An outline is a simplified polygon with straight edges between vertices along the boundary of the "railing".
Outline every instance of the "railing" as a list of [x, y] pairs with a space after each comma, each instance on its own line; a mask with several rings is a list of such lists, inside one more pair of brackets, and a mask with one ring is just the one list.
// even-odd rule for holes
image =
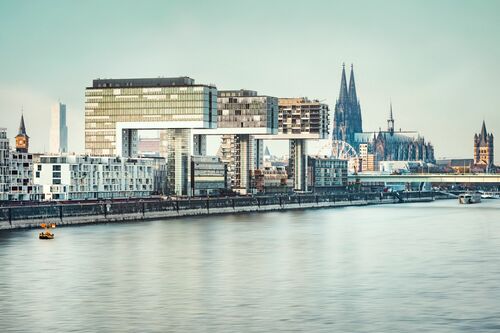
[[144, 215], [151, 212], [195, 210], [204, 210], [208, 212], [212, 209], [225, 208], [236, 210], [240, 207], [260, 207], [273, 205], [283, 208], [291, 206], [295, 207], [308, 206], [320, 206], [324, 203], [345, 203], [360, 202], [369, 203], [392, 202], [403, 202], [418, 199], [434, 199], [436, 193], [432, 192], [390, 192], [380, 193], [347, 193], [323, 194], [279, 195], [236, 197], [194, 198], [175, 200], [143, 200], [127, 202], [110, 202], [52, 204], [24, 206], [0, 207], [0, 222], [5, 221], [11, 222], [17, 220], [46, 219], [62, 219], [66, 217], [91, 216], [107, 216], [123, 214], [133, 214]]

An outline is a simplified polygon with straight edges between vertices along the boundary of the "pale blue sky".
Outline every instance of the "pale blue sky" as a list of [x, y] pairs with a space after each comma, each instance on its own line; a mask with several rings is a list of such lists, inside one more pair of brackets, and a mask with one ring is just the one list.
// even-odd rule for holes
[[[50, 105], [60, 100], [68, 105], [69, 150], [84, 151], [84, 89], [94, 78], [149, 77], [187, 75], [202, 83], [215, 83], [219, 89], [247, 88], [278, 97], [306, 96], [326, 100], [332, 108], [338, 92], [342, 61], [354, 65], [365, 130], [375, 130], [386, 125], [389, 103], [392, 98], [397, 128], [419, 131], [435, 145], [438, 157], [472, 157], [472, 137], [480, 128], [482, 120], [486, 120], [488, 130], [500, 137], [500, 26], [498, 18], [500, 1], [253, 1], [0, 1], [0, 127], [8, 127], [10, 137], [16, 134], [22, 106], [33, 149], [39, 151], [48, 146]], [[497, 139], [496, 160], [500, 151]]]

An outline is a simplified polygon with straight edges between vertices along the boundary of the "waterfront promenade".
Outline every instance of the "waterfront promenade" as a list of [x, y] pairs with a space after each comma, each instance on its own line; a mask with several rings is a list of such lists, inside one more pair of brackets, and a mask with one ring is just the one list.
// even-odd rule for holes
[[0, 208], [0, 229], [9, 229], [32, 228], [38, 227], [42, 223], [54, 223], [58, 225], [68, 225], [146, 220], [187, 216], [222, 214], [230, 214], [246, 212], [259, 212], [334, 207], [358, 206], [410, 202], [421, 202], [432, 201], [441, 194], [434, 192], [404, 192], [400, 193], [355, 193], [320, 195], [313, 194], [295, 195], [282, 195], [247, 197], [219, 198], [204, 198], [173, 200], [149, 201], [114, 202], [103, 202], [5, 207]]

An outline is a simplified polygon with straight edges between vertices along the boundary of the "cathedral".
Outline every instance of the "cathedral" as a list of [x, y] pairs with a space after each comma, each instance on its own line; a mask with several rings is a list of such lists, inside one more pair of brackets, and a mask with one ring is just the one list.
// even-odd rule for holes
[[362, 127], [362, 120], [360, 104], [356, 92], [353, 69], [351, 64], [349, 88], [347, 88], [345, 70], [345, 66], [343, 66], [341, 79], [340, 92], [335, 107], [333, 130], [333, 139], [345, 141], [355, 148], [360, 153], [359, 157], [372, 160], [374, 165], [371, 169], [377, 169], [376, 164], [380, 161], [415, 161], [434, 162], [434, 147], [415, 131], [395, 131], [392, 102], [390, 108], [389, 117], [386, 130], [379, 129], [378, 131], [370, 132], [363, 132]]
[[347, 88], [347, 84], [345, 70], [345, 65], [343, 65], [342, 71], [340, 91], [338, 100], [336, 102], [334, 116], [333, 139], [344, 141], [354, 146], [354, 137], [355, 133], [362, 133], [362, 122], [360, 105], [357, 97], [354, 76], [353, 67], [351, 64], [351, 68], [349, 84], [349, 89]]
[[485, 122], [483, 120], [481, 131], [479, 134], [474, 134], [474, 164], [477, 166], [483, 166], [487, 172], [489, 170], [493, 167], [494, 159], [494, 155], [493, 134], [489, 133], [489, 135], [486, 130]]

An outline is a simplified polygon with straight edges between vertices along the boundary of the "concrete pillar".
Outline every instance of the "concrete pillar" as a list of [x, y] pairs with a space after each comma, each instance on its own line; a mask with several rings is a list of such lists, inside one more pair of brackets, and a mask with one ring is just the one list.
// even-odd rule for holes
[[121, 141], [122, 149], [122, 156], [125, 157], [137, 157], [138, 151], [138, 141], [139, 139], [138, 134], [138, 130], [136, 129], [123, 129], [122, 132], [122, 143]]
[[193, 155], [206, 155], [206, 135], [193, 135]]
[[191, 188], [190, 184], [191, 180], [191, 156], [193, 152], [191, 129], [167, 129], [165, 132], [165, 137], [167, 156], [167, 190], [170, 194], [177, 195], [191, 195]]
[[235, 135], [235, 175], [234, 190], [242, 194], [247, 194], [249, 189], [250, 183], [250, 161], [251, 163], [250, 135], [246, 134], [242, 134], [238, 135]]
[[293, 174], [294, 191], [307, 191], [307, 153], [306, 140], [302, 139], [291, 139], [290, 142], [290, 162], [289, 171]]
[[254, 157], [253, 170], [258, 169], [262, 169], [263, 167], [264, 146], [263, 141], [262, 139], [253, 139], [254, 143], [252, 146], [254, 147], [254, 151], [252, 155]]

